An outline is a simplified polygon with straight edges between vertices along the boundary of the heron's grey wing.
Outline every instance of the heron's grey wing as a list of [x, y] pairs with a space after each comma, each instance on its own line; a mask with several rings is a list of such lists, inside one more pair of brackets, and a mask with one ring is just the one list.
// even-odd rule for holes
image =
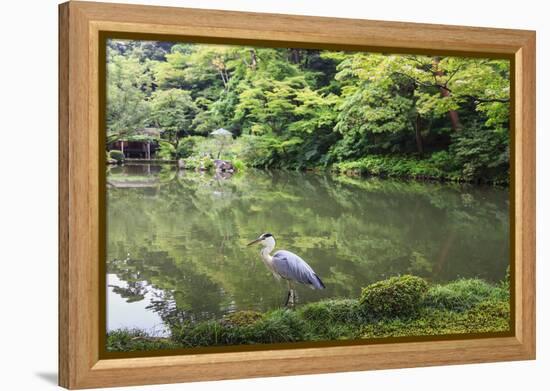
[[283, 250], [279, 250], [273, 256], [273, 267], [283, 278], [296, 281], [313, 287], [317, 289], [321, 289], [325, 288], [324, 284], [309, 265], [299, 256], [289, 251]]

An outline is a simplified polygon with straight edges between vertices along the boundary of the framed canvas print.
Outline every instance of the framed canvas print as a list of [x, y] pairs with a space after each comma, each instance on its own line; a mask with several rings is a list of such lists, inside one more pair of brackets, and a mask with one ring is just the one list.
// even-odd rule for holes
[[60, 244], [60, 347], [59, 356], [60, 384], [68, 389], [528, 359], [535, 359], [535, 32], [528, 31], [111, 4], [72, 1], [60, 5]]

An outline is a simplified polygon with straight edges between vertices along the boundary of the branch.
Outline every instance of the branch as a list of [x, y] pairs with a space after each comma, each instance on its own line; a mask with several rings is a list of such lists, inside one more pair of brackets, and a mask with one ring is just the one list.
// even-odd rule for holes
[[[509, 103], [510, 99], [508, 98], [483, 98], [471, 95], [465, 94], [457, 94], [453, 95], [457, 98], [463, 97], [473, 100], [476, 105], [482, 103], [490, 103], [494, 102], [505, 103]], [[453, 94], [453, 91], [449, 88], [448, 88], [446, 84], [433, 83], [428, 83], [422, 82], [418, 80], [411, 76], [401, 72], [394, 72], [393, 74], [404, 76], [411, 80], [417, 85], [425, 87], [433, 87], [445, 90], [449, 92], [449, 94]]]
[[461, 64], [449, 75], [445, 83], [444, 83], [446, 87], [451, 80], [458, 72], [462, 68], [463, 68], [465, 64]]

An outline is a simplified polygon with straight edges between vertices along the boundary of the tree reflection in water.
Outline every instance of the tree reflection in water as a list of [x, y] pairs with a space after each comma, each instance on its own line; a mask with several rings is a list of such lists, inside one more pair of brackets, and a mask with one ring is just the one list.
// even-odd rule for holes
[[262, 232], [273, 232], [280, 246], [300, 254], [322, 277], [328, 289], [321, 291], [299, 290], [300, 302], [308, 302], [331, 297], [357, 297], [362, 286], [390, 276], [408, 273], [422, 276], [433, 282], [443, 282], [462, 277], [479, 277], [493, 282], [503, 279], [508, 263], [509, 237], [508, 190], [490, 187], [339, 177], [309, 173], [252, 170], [230, 177], [176, 170], [169, 166], [149, 168], [126, 166], [109, 173], [108, 208], [107, 270], [129, 284], [124, 287], [113, 287], [113, 292], [131, 301], [142, 300], [149, 287], [154, 288], [154, 297], [147, 309], [157, 312], [166, 324], [175, 319], [190, 321], [217, 318], [237, 309], [267, 310], [280, 306], [285, 286], [277, 283], [258, 260], [256, 252], [245, 247], [247, 241]]

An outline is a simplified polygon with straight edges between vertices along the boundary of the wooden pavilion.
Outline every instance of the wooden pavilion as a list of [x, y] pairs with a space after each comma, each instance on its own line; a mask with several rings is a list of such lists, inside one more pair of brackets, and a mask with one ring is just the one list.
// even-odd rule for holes
[[124, 154], [125, 158], [151, 159], [155, 154], [158, 147], [158, 142], [160, 138], [161, 130], [162, 129], [149, 127], [149, 128], [138, 129], [133, 134], [112, 142], [109, 146], [110, 151], [114, 149], [119, 150]]

